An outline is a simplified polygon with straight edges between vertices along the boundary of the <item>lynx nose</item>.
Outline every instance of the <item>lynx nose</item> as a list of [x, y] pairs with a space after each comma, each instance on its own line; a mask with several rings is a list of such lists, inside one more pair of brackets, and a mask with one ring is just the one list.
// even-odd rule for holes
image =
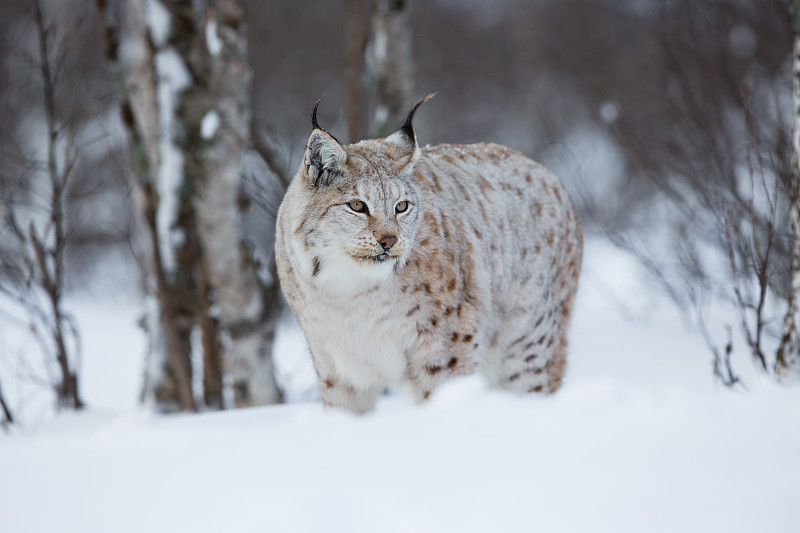
[[381, 238], [379, 242], [384, 250], [388, 250], [397, 242], [397, 238], [394, 236], [388, 235]]

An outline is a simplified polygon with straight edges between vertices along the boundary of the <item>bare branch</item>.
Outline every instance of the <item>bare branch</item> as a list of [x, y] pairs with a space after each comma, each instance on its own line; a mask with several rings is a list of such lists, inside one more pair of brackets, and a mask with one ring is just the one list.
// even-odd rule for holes
[[3, 393], [2, 384], [0, 384], [0, 409], [2, 410], [3, 418], [0, 422], [0, 427], [6, 427], [10, 425], [14, 424], [15, 420], [4, 398]]

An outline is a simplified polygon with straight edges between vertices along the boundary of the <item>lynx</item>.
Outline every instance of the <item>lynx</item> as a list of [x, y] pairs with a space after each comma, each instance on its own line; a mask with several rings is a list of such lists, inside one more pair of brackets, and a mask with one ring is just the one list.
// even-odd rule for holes
[[579, 220], [562, 184], [550, 171], [519, 153], [497, 144], [418, 146], [411, 119], [430, 94], [412, 107], [404, 126], [390, 136], [344, 146], [317, 123], [317, 101], [303, 161], [279, 209], [276, 236], [276, 260], [283, 291], [308, 341], [323, 403], [361, 413], [372, 411], [380, 394], [388, 389], [406, 388], [420, 401], [427, 399], [444, 378], [480, 370], [492, 386], [524, 393], [553, 393], [560, 386], [565, 368], [566, 334], [582, 260], [582, 232]]

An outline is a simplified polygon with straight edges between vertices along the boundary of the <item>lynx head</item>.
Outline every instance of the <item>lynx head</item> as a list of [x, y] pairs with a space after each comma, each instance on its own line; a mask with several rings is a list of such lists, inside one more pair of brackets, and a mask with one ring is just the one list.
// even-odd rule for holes
[[412, 124], [413, 115], [420, 105], [433, 96], [429, 95], [418, 102], [411, 110], [404, 127], [384, 139], [367, 140], [345, 146], [318, 124], [316, 114], [319, 100], [312, 113], [313, 130], [307, 142], [303, 162], [294, 179], [304, 206], [302, 215], [296, 220], [295, 236], [302, 240], [303, 253], [307, 256], [311, 275], [319, 282], [343, 289], [353, 284], [363, 287], [364, 282], [379, 282], [404, 265], [414, 244], [420, 210], [420, 195], [413, 179], [413, 168], [420, 154]]

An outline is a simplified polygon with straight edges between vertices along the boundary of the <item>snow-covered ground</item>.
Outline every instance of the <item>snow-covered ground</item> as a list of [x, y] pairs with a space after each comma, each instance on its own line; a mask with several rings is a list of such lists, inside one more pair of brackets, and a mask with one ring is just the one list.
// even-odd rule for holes
[[[294, 404], [197, 415], [156, 416], [137, 406], [144, 342], [135, 324], [137, 310], [131, 303], [73, 301], [84, 335], [83, 383], [88, 409], [80, 414], [25, 417], [22, 429], [0, 439], [0, 529], [3, 533], [76, 532], [415, 532], [553, 531], [558, 532], [800, 532], [797, 496], [800, 492], [800, 388], [780, 387], [752, 372], [745, 372], [749, 391], [730, 391], [713, 384], [709, 352], [699, 336], [672, 307], [643, 287], [631, 262], [598, 242], [589, 242], [571, 339], [569, 374], [560, 392], [551, 398], [521, 397], [487, 390], [478, 376], [452, 381], [422, 407], [399, 395], [383, 399], [375, 413], [362, 417], [325, 409], [308, 399], [313, 377], [299, 331], [287, 324], [278, 342], [280, 368]], [[622, 302], [639, 319], [625, 321], [615, 308]], [[711, 331], [721, 332], [724, 315], [710, 318]], [[736, 366], [744, 372], [752, 365], [742, 356]]]

